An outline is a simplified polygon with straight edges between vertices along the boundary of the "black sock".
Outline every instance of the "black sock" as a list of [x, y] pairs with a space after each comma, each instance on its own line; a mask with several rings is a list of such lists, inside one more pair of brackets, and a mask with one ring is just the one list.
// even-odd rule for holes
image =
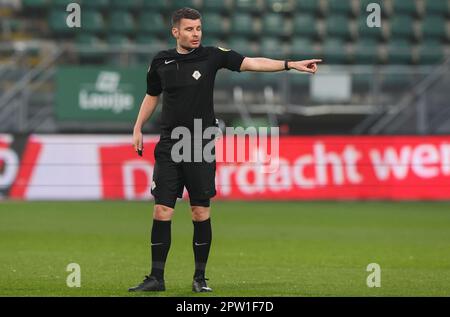
[[167, 256], [170, 248], [171, 240], [171, 221], [162, 221], [154, 219], [152, 228], [151, 237], [151, 243], [152, 265], [151, 276], [155, 276], [157, 279], [162, 280], [164, 279], [164, 269]]
[[212, 233], [210, 217], [207, 220], [199, 222], [193, 221], [194, 228], [193, 241], [193, 245], [195, 264], [195, 269], [194, 278], [198, 277], [205, 278], [205, 270], [208, 257], [210, 249], [212, 237]]

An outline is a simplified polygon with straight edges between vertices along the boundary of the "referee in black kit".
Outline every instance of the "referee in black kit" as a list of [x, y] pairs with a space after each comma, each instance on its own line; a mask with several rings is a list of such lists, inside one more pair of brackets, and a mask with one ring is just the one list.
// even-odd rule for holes
[[152, 266], [150, 275], [139, 285], [129, 289], [129, 291], [165, 291], [164, 268], [171, 242], [171, 222], [177, 198], [181, 198], [184, 186], [189, 194], [194, 229], [193, 238], [193, 248], [195, 263], [192, 288], [193, 292], [209, 292], [213, 290], [206, 284], [205, 271], [212, 238], [210, 215], [210, 199], [216, 194], [215, 185], [215, 161], [211, 162], [175, 161], [171, 155], [172, 146], [178, 141], [171, 137], [172, 131], [178, 127], [184, 127], [193, 132], [194, 119], [200, 119], [203, 129], [215, 126], [216, 122], [213, 106], [213, 96], [214, 82], [217, 71], [222, 68], [239, 72], [243, 71], [274, 72], [292, 69], [313, 74], [317, 71], [317, 64], [322, 60], [288, 61], [245, 57], [235, 51], [219, 47], [205, 47], [201, 46], [202, 32], [201, 16], [198, 11], [190, 8], [181, 8], [172, 14], [172, 34], [176, 40], [176, 48], [159, 52], [153, 59], [147, 75], [147, 90], [134, 127], [133, 144], [136, 151], [142, 156], [143, 144], [142, 127], [155, 110], [158, 102], [158, 96], [163, 92], [163, 102], [161, 120], [161, 135], [154, 152], [155, 162], [151, 192], [155, 199], [151, 237]]

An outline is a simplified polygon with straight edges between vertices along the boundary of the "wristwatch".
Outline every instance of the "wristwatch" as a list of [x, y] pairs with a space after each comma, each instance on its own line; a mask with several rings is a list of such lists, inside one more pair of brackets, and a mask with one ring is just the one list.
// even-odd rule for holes
[[291, 69], [288, 67], [288, 62], [290, 61], [286, 60], [284, 62], [284, 69], [287, 71]]

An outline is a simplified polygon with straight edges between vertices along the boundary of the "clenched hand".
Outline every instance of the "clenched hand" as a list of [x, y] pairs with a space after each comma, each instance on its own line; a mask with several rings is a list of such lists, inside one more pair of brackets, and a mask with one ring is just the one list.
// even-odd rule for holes
[[304, 72], [315, 74], [318, 69], [318, 67], [317, 63], [321, 63], [323, 61], [320, 59], [310, 59], [312, 60], [292, 61], [288, 62], [288, 65], [290, 69], [294, 69], [299, 71]]

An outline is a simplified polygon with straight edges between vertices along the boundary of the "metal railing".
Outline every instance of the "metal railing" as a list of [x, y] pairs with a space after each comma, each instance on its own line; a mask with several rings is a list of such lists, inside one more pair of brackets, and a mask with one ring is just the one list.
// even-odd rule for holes
[[[54, 73], [56, 64], [64, 53], [64, 49], [55, 45], [50, 51], [38, 64], [27, 71], [10, 87], [0, 97], [0, 126], [3, 127], [13, 126], [13, 129], [19, 132], [31, 132], [36, 126], [38, 120], [42, 115], [43, 111], [38, 111], [37, 117], [29, 117], [29, 102], [34, 90], [50, 80], [51, 77]], [[17, 120], [10, 120], [15, 115]]]
[[[437, 87], [444, 80], [449, 83], [450, 69], [450, 57], [441, 65], [439, 65], [430, 71], [428, 75], [419, 81], [407, 91], [403, 95], [398, 103], [390, 107], [385, 107], [370, 117], [355, 128], [354, 132], [357, 134], [365, 132], [369, 134], [381, 134], [388, 133], [392, 134], [399, 133], [428, 134], [438, 132], [431, 127], [438, 128], [442, 121], [446, 121], [450, 119], [450, 106], [447, 102], [440, 105], [438, 110], [431, 112], [426, 109], [432, 107], [425, 100], [427, 95], [434, 93], [436, 88], [440, 89], [441, 93], [448, 94], [448, 85], [438, 88]], [[405, 123], [415, 115], [416, 119], [412, 125], [410, 121], [405, 130]]]

